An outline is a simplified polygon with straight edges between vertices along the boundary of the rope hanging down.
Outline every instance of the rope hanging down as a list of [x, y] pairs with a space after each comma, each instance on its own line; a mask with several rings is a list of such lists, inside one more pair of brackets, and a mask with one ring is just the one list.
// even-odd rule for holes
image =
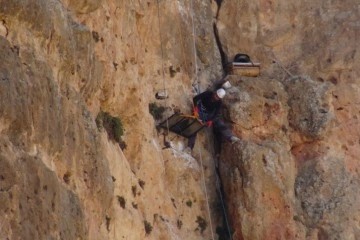
[[[200, 87], [198, 76], [197, 55], [196, 51], [195, 32], [194, 15], [193, 0], [190, 1], [191, 12], [192, 32], [193, 37], [194, 65], [195, 69], [194, 74], [194, 81], [192, 85], [198, 95], [201, 92]], [[197, 148], [199, 149], [200, 161], [202, 177], [203, 186], [204, 188], [207, 206], [209, 222], [210, 224], [211, 235], [213, 240], [215, 239], [213, 230], [213, 226], [211, 218], [210, 207], [207, 191], [206, 183], [205, 178], [203, 165], [202, 154], [200, 146]]]
[[199, 148], [200, 162], [202, 176], [202, 180], [205, 193], [206, 201], [207, 205], [208, 215], [210, 226], [211, 233], [212, 237], [213, 240], [215, 239], [214, 236], [212, 221], [211, 219], [210, 208], [206, 185], [203, 165], [202, 154], [201, 149], [199, 144], [198, 150]]
[[[222, 193], [221, 184], [221, 180], [219, 176], [218, 168], [217, 166], [214, 148], [210, 147], [210, 152], [212, 157], [214, 161], [214, 169], [216, 180], [216, 186], [220, 199], [221, 204], [227, 229], [229, 237], [230, 240], [232, 240], [231, 232], [229, 223], [226, 209], [225, 204], [224, 198]], [[210, 131], [207, 131], [207, 136], [208, 146], [212, 146], [210, 139]]]
[[[160, 13], [160, 7], [159, 0], [157, 0], [158, 23], [160, 39], [161, 53], [162, 65], [162, 69], [163, 87], [166, 92], [165, 74], [164, 71], [164, 54], [162, 40], [161, 30]], [[171, 147], [170, 142], [167, 142], [166, 140], [166, 135], [170, 134], [168, 133], [170, 132], [169, 127], [169, 122], [167, 118], [166, 122], [167, 128], [167, 134], [164, 134], [164, 142], [165, 148], [169, 148]], [[176, 216], [179, 216], [178, 211], [178, 210], [175, 206]], [[165, 107], [167, 110], [167, 101], [165, 97]]]
[[195, 69], [194, 70], [194, 81], [192, 85], [195, 89], [197, 93], [200, 93], [200, 85], [198, 77], [198, 72], [197, 59], [196, 44], [195, 33], [194, 15], [193, 4], [193, 0], [190, 1], [191, 14], [192, 30], [193, 40], [194, 64]]
[[[159, 0], [157, 0], [157, 10], [158, 20], [159, 36], [160, 40], [161, 56], [161, 68], [163, 83], [163, 88], [165, 92], [166, 90], [165, 76], [164, 67], [164, 53], [163, 46], [162, 35], [160, 19], [160, 7]], [[164, 134], [164, 144], [166, 148], [169, 147], [170, 147], [170, 143], [167, 141], [166, 140], [166, 135], [170, 134], [169, 133], [169, 124], [167, 119], [166, 122], [167, 128], [167, 132], [168, 133]], [[167, 101], [165, 97], [165, 109], [167, 109]]]
[[[198, 94], [201, 92], [200, 86], [200, 82], [198, 78], [198, 74], [197, 57], [195, 36], [196, 36], [194, 20], [194, 15], [193, 0], [190, 1], [191, 13], [193, 42], [194, 60], [195, 71], [194, 72], [194, 81], [192, 85], [194, 87]], [[226, 225], [230, 239], [232, 240], [230, 228], [227, 215], [223, 196], [221, 191], [220, 184], [220, 180], [218, 175], [217, 174], [217, 173], [215, 169], [216, 184], [219, 195], [222, 206], [223, 211], [226, 224]], [[209, 203], [205, 179], [203, 167], [202, 154], [200, 146], [199, 149], [200, 161], [202, 173], [202, 179], [204, 187], [207, 204], [208, 211], [208, 215], [211, 229], [212, 239], [214, 239], [214, 236], [212, 223], [211, 219]], [[211, 147], [211, 153], [214, 160], [214, 151]], [[209, 136], [208, 134], [208, 145], [211, 146]]]
[[[192, 85], [199, 94], [200, 92], [200, 85], [198, 77], [197, 55], [196, 51], [195, 32], [194, 16], [193, 5], [193, 0], [190, 1], [191, 13], [191, 20], [192, 26], [194, 59], [194, 80]], [[202, 173], [202, 180], [205, 193], [206, 202], [210, 228], [212, 237], [213, 240], [215, 239], [213, 230], [213, 226], [211, 218], [210, 207], [206, 184], [203, 164], [202, 153], [199, 145], [200, 162]], [[157, 6], [158, 22], [160, 42], [161, 52], [162, 65], [162, 69], [163, 89], [166, 90], [165, 76], [164, 67], [164, 54], [162, 37], [160, 17], [160, 7], [159, 0], [157, 0]], [[229, 234], [231, 240], [230, 230], [228, 222], [222, 195], [220, 189], [218, 189], [220, 195], [221, 201], [223, 208], [226, 222]], [[167, 125], [167, 133], [169, 133], [169, 124], [168, 119], [166, 123]], [[167, 108], [167, 102], [165, 97], [165, 108]], [[217, 185], [219, 185], [219, 180], [217, 177]], [[165, 141], [165, 137], [164, 135], [164, 143]]]

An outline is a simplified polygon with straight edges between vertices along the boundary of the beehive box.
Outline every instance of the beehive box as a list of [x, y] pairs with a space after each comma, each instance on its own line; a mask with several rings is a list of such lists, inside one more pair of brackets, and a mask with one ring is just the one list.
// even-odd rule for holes
[[260, 72], [260, 63], [250, 63], [252, 62], [246, 63], [236, 62], [232, 62], [227, 65], [227, 72], [232, 75], [236, 75], [245, 76], [255, 77], [259, 76]]

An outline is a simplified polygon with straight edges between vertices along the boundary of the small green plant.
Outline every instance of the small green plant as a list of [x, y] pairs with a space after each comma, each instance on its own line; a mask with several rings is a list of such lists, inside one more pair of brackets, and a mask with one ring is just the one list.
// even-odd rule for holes
[[205, 219], [200, 216], [197, 216], [196, 224], [197, 222], [198, 224], [198, 228], [197, 226], [196, 230], [200, 230], [201, 234], [204, 232], [207, 227], [207, 223]]
[[192, 202], [193, 201], [189, 200], [187, 202], [186, 200], [186, 204], [188, 207], [192, 207]]
[[155, 120], [159, 120], [163, 118], [163, 113], [165, 112], [166, 108], [162, 106], [159, 106], [155, 103], [150, 103], [149, 106], [149, 110], [150, 114], [154, 117]]
[[147, 221], [145, 219], [144, 224], [144, 226], [146, 235], [150, 234], [153, 228], [151, 224]]
[[118, 143], [122, 150], [126, 149], [126, 144], [122, 139], [123, 133], [124, 135], [124, 130], [123, 125], [120, 119], [112, 116], [108, 113], [101, 111], [98, 115], [96, 119], [96, 123], [98, 128], [100, 129], [103, 127], [106, 131], [108, 135], [109, 139], [110, 139]]
[[120, 206], [124, 209], [125, 209], [126, 201], [124, 198], [125, 197], [119, 196], [117, 196], [118, 201]]

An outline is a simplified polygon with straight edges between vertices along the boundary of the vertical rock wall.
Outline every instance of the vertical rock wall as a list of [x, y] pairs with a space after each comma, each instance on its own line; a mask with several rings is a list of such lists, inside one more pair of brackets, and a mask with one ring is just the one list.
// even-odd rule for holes
[[[218, 185], [215, 170], [220, 172], [232, 239], [360, 239], [359, 218], [359, 120], [359, 54], [356, 47], [359, 37], [359, 6], [355, 0], [288, 3], [284, 1], [160, 1], [26, 0], [10, 1], [0, 0], [0, 238], [6, 239], [228, 239], [217, 191]], [[193, 157], [182, 152], [186, 140], [171, 134], [167, 136], [173, 148], [163, 149], [163, 137], [154, 125], [178, 109], [186, 113], [191, 112], [192, 85], [197, 82], [203, 91], [224, 75], [222, 64], [230, 61], [237, 52], [248, 53], [254, 62], [261, 61], [261, 74], [258, 78], [226, 76], [233, 86], [226, 95], [224, 115], [242, 141], [233, 145], [224, 142], [219, 164], [213, 161], [211, 130], [199, 134]], [[125, 142], [122, 150], [95, 121], [101, 111], [121, 120], [125, 132], [121, 139]], [[155, 121], [149, 111], [149, 103], [166, 108], [163, 118]], [[155, 94], [165, 88], [170, 95], [166, 101], [156, 99]]]
[[359, 205], [357, 200], [360, 196], [357, 187], [359, 183], [358, 163], [359, 127], [358, 114], [359, 54], [355, 45], [359, 38], [359, 18], [358, 3], [351, 1], [330, 1], [291, 3], [280, 1], [220, 1], [221, 5], [217, 22], [217, 26], [224, 53], [229, 62], [238, 51], [250, 54], [253, 61], [261, 62], [261, 76], [255, 79], [233, 76], [229, 78], [236, 87], [227, 101], [229, 106], [229, 117], [234, 123], [234, 130], [244, 139], [241, 143], [224, 149], [221, 166], [224, 186], [231, 215], [234, 239], [359, 239]]
[[[174, 139], [175, 149], [163, 149], [163, 140], [155, 128], [155, 122], [149, 111], [150, 102], [166, 107], [165, 118], [176, 108], [186, 112], [191, 110], [192, 84], [198, 80], [204, 88], [222, 74], [218, 61], [220, 57], [212, 34], [211, 5], [207, 2], [192, 3], [188, 1], [159, 2], [147, 1], [22, 1], [0, 1], [0, 52], [1, 104], [0, 108], [1, 150], [0, 164], [1, 238], [16, 239], [189, 239], [210, 238], [217, 225], [221, 224], [218, 212], [210, 213], [206, 207], [214, 205], [215, 190], [209, 190], [209, 200], [205, 196], [203, 181], [212, 186], [212, 160], [208, 157], [204, 168], [206, 180], [200, 177], [202, 173], [199, 163], [192, 157], [182, 153], [184, 139]], [[112, 116], [121, 119], [125, 132], [123, 139], [127, 148], [122, 150], [117, 143], [110, 140], [104, 128], [96, 124], [96, 117], [101, 112], [107, 112]], [[156, 92], [165, 88], [171, 93], [166, 102], [155, 99]], [[210, 217], [214, 225], [214, 229], [210, 229]], [[200, 33], [193, 37], [193, 31]]]

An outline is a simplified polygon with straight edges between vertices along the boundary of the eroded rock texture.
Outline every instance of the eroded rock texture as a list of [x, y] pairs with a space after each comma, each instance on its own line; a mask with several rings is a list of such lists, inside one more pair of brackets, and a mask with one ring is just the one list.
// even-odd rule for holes
[[[231, 239], [252, 239], [359, 239], [360, 194], [359, 189], [360, 123], [358, 117], [360, 110], [359, 69], [360, 55], [357, 49], [360, 29], [360, 7], [357, 1], [306, 1], [296, 2], [260, 0], [256, 1], [194, 1], [190, 0], [164, 1], [25, 0], [11, 1], [0, 0], [0, 239]], [[156, 125], [177, 110], [190, 114], [194, 84], [204, 91], [225, 76], [232, 84], [224, 100], [224, 118], [241, 140], [234, 144], [223, 142], [219, 158], [214, 157], [212, 132], [209, 128], [199, 134], [192, 156], [183, 152], [186, 140], [171, 133], [166, 136], [172, 148], [164, 148], [164, 137]], [[226, 75], [225, 66], [239, 52], [248, 53], [253, 61], [261, 63], [261, 74], [257, 77]], [[112, 139], [115, 133], [108, 133], [97, 117], [102, 111], [121, 121], [124, 132], [120, 145]], [[155, 99], [155, 94], [165, 88], [170, 96], [165, 100]], [[155, 120], [150, 112], [164, 108], [164, 113]], [[220, 190], [225, 201], [221, 203]]]
[[[230, 61], [235, 51], [251, 52], [259, 60], [266, 65], [261, 77], [254, 80], [243, 77], [239, 80], [234, 79], [238, 86], [229, 102], [230, 117], [235, 123], [234, 130], [244, 138], [242, 143], [225, 149], [221, 165], [224, 187], [233, 216], [234, 239], [359, 239], [358, 217], [359, 207], [356, 201], [360, 196], [356, 188], [358, 184], [358, 147], [359, 143], [358, 114], [359, 55], [353, 41], [359, 40], [359, 12], [353, 9], [351, 1], [343, 2], [313, 2], [291, 3], [267, 1], [244, 2], [222, 1], [218, 22], [219, 35], [224, 44], [223, 49]], [[233, 41], [241, 39], [242, 45], [237, 47]], [[274, 80], [282, 87], [273, 84]]]

